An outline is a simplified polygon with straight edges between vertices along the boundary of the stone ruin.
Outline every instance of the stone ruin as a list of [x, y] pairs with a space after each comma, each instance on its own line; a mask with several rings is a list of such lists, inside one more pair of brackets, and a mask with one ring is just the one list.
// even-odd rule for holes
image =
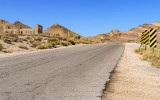
[[43, 32], [43, 26], [36, 24], [35, 23], [35, 28], [23, 28], [19, 26], [18, 28], [10, 28], [10, 26], [3, 26], [3, 31], [4, 33], [17, 34], [25, 35], [29, 35], [42, 34]]

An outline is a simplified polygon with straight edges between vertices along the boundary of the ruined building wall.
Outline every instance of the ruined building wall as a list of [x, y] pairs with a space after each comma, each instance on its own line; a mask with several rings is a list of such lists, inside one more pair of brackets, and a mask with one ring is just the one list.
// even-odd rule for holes
[[28, 28], [27, 28], [23, 29], [25, 28], [21, 29], [22, 28], [15, 29], [11, 29], [7, 26], [4, 26], [3, 28], [3, 32], [6, 33], [17, 34], [30, 35], [39, 34], [43, 33], [43, 27], [40, 25], [36, 24], [34, 29]]

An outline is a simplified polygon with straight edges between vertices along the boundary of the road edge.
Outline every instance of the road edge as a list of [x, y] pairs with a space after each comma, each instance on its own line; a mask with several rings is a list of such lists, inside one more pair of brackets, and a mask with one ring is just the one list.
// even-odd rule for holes
[[105, 91], [106, 91], [109, 84], [110, 83], [113, 76], [113, 74], [115, 70], [118, 66], [117, 66], [120, 61], [122, 58], [125, 50], [126, 44], [124, 43], [123, 47], [124, 45], [124, 49], [121, 55], [120, 56], [119, 60], [116, 64], [112, 71], [110, 72], [109, 81], [108, 81], [104, 84], [105, 88], [103, 89], [101, 93], [103, 94], [100, 96], [101, 100], [103, 100], [103, 95], [104, 97]]

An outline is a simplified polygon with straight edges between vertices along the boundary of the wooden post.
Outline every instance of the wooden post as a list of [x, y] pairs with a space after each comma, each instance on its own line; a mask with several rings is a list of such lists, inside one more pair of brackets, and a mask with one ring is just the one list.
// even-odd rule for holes
[[141, 42], [140, 49], [142, 45], [142, 44]]
[[146, 44], [145, 46], [145, 52], [146, 50]]
[[154, 53], [154, 47], [152, 50], [152, 53]]

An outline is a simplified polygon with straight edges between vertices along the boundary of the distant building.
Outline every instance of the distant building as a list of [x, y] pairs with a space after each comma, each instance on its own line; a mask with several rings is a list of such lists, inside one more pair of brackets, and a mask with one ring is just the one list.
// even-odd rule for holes
[[35, 23], [35, 28], [20, 28], [22, 27], [15, 28], [11, 28], [8, 26], [4, 26], [3, 29], [4, 34], [5, 33], [18, 34], [28, 35], [39, 34], [43, 33], [43, 26], [36, 24]]

